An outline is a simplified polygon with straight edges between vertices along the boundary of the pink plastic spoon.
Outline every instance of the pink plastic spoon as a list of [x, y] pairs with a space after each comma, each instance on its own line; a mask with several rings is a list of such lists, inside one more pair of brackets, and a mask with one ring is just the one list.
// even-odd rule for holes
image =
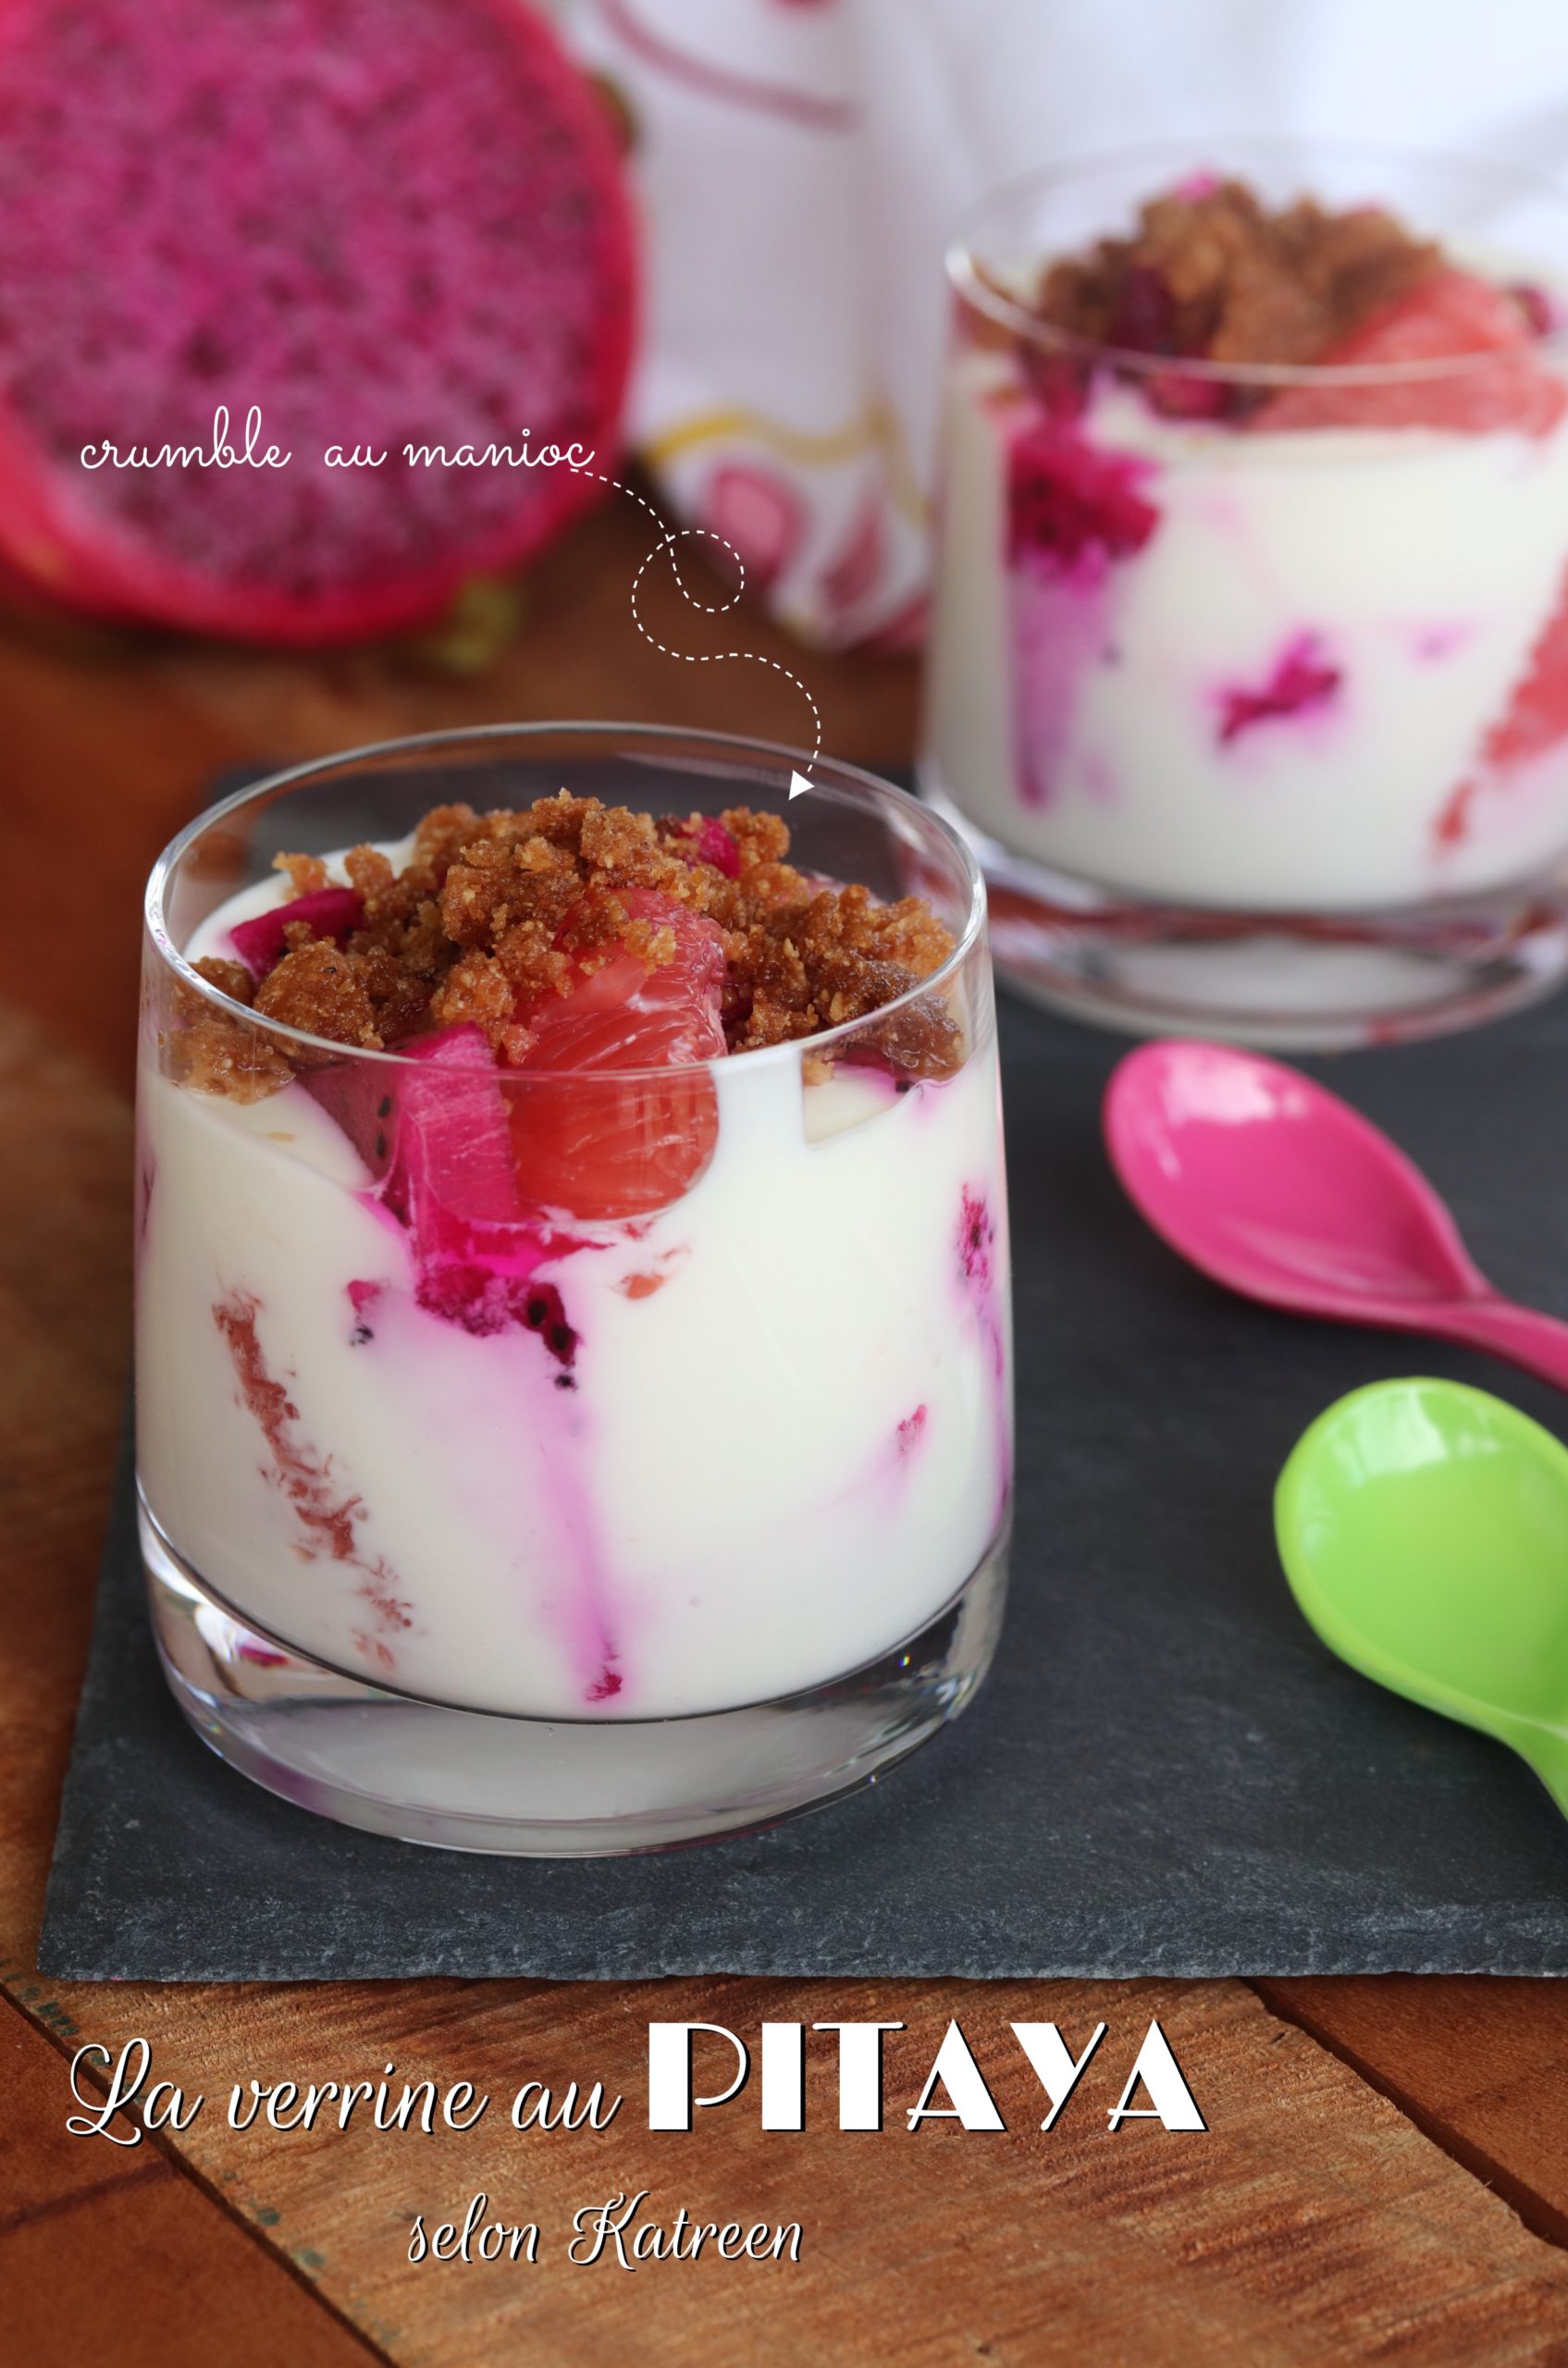
[[1377, 1128], [1309, 1078], [1266, 1059], [1208, 1042], [1162, 1041], [1144, 1045], [1119, 1063], [1106, 1092], [1104, 1116], [1109, 1155], [1122, 1184], [1146, 1221], [1173, 1249], [1215, 1280], [1244, 1295], [1296, 1313], [1426, 1335], [1485, 1349], [1568, 1389], [1568, 1325], [1500, 1298], [1469, 1258], [1450, 1212], [1423, 1176]]

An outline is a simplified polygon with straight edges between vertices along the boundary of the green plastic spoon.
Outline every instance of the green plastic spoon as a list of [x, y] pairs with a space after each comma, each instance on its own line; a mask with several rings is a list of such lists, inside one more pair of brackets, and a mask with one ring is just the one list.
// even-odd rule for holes
[[1276, 1535], [1287, 1576], [1302, 1611], [1327, 1646], [1362, 1673], [1428, 1708], [1496, 1736], [1528, 1761], [1568, 1816], [1568, 1449], [1512, 1407], [1480, 1390], [1435, 1378], [1376, 1383], [1328, 1407], [1297, 1442], [1275, 1491]]

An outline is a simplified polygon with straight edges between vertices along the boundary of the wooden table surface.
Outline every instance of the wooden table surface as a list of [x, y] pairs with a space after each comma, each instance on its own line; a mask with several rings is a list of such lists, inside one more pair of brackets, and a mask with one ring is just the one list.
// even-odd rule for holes
[[[658, 718], [799, 736], [797, 694], [763, 668], [675, 665], [637, 638], [626, 595], [644, 541], [627, 516], [599, 516], [535, 574], [522, 635], [481, 678], [462, 680], [406, 648], [299, 660], [80, 630], [17, 614], [0, 623], [0, 857], [11, 892], [0, 954], [0, 2271], [6, 2356], [28, 2367], [341, 2367], [376, 2359], [446, 2368], [535, 2363], [972, 2363], [1405, 2362], [1568, 2363], [1568, 1990], [1554, 1982], [1401, 1978], [1216, 1983], [797, 1983], [704, 1980], [657, 1985], [399, 1982], [286, 1987], [46, 1984], [33, 1970], [43, 1881], [84, 1646], [128, 1349], [129, 1081], [140, 890], [151, 859], [221, 769], [451, 722], [556, 714]], [[636, 2127], [648, 2020], [889, 2019], [888, 2099], [912, 2098], [953, 2015], [984, 2062], [1007, 2130], [838, 2131], [825, 2090], [801, 2135], [761, 2134], [753, 2106], [677, 2137]], [[374, 2078], [389, 2061], [407, 2078], [468, 2078], [507, 2099], [524, 2078], [599, 2077], [629, 2103], [611, 2130], [518, 2134], [500, 2110], [468, 2135], [231, 2131], [220, 2109], [233, 2080]], [[551, 2239], [578, 2204], [647, 2186], [663, 2213], [804, 2224], [799, 2263], [570, 2266]], [[88, 2039], [115, 2047], [146, 2036], [159, 2073], [216, 2102], [185, 2132], [123, 2148], [66, 2135], [68, 2056]], [[747, 643], [799, 669], [822, 705], [829, 750], [873, 763], [907, 759], [917, 684], [907, 661], [810, 659], [748, 618]], [[1136, 2041], [1157, 2013], [1209, 2119], [1204, 2136], [1105, 2125]], [[407, 2262], [412, 2215], [455, 2216], [482, 2189], [497, 2216], [546, 2226], [537, 2266]], [[1078, 2048], [1101, 2019], [1113, 2034], [1052, 2133], [1006, 2022], [1055, 2019]], [[669, 639], [701, 649], [701, 623], [670, 596]]]

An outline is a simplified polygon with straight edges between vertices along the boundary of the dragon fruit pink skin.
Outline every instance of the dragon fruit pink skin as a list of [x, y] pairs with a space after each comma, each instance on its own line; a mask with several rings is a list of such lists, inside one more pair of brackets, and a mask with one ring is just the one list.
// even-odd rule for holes
[[[635, 257], [629, 203], [607, 110], [524, 0], [0, 0], [0, 561], [68, 607], [278, 644], [331, 643], [401, 629], [439, 612], [468, 575], [521, 562], [597, 498], [611, 475], [633, 334]], [[83, 468], [82, 447], [211, 446], [216, 409], [227, 406], [236, 448], [253, 403], [287, 467]], [[426, 466], [402, 457], [408, 444], [591, 450], [592, 473], [558, 465]], [[381, 468], [327, 468], [331, 445], [388, 452]]]

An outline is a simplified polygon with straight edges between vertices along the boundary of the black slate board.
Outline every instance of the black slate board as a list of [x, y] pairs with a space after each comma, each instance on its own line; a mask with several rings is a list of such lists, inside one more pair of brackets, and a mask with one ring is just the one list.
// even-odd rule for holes
[[[41, 1961], [56, 1976], [210, 1980], [447, 1975], [636, 1978], [679, 1973], [1032, 1977], [1426, 1970], [1568, 1973], [1568, 1830], [1531, 1774], [1502, 1748], [1385, 1694], [1332, 1660], [1295, 1613], [1272, 1548], [1273, 1478], [1300, 1430], [1334, 1397], [1374, 1377], [1424, 1371], [1478, 1380], [1565, 1433], [1568, 1401], [1475, 1353], [1299, 1322], [1236, 1301], [1191, 1273], [1145, 1231], [1112, 1181], [1098, 1138], [1099, 1095], [1124, 1043], [1005, 1000], [1003, 1023], [1019, 1331], [1019, 1503], [1013, 1602], [997, 1667], [971, 1711], [872, 1790], [767, 1834], [645, 1858], [574, 1865], [449, 1856], [338, 1828], [272, 1798], [216, 1762], [186, 1729], [165, 1691], [143, 1616], [128, 1475], [121, 1478], [49, 1891]], [[1472, 1036], [1314, 1065], [1402, 1142], [1449, 1197], [1477, 1258], [1502, 1289], [1568, 1317], [1568, 998]]]

